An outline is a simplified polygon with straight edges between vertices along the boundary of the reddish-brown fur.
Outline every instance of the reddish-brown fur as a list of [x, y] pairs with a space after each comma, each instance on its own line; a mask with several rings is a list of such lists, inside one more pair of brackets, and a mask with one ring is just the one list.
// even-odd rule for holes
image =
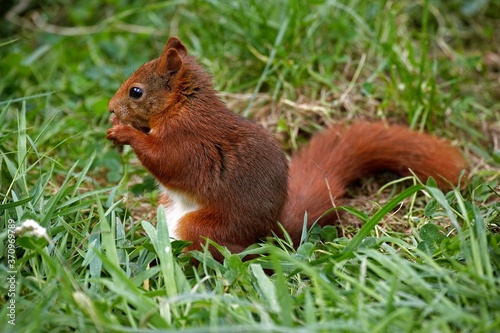
[[[410, 168], [421, 180], [425, 180], [431, 175], [441, 188], [449, 188], [451, 182], [456, 184], [461, 170], [466, 167], [465, 161], [459, 152], [446, 142], [430, 135], [417, 133], [403, 126], [387, 126], [382, 123], [359, 122], [349, 127], [338, 125], [314, 136], [306, 147], [293, 157], [290, 167], [289, 197], [283, 211], [282, 223], [296, 245], [300, 239], [303, 227], [304, 211], [307, 211], [309, 225], [317, 220], [327, 209], [341, 205], [339, 199], [343, 196], [348, 185], [363, 176], [379, 171], [391, 171], [402, 176], [411, 175]], [[319, 221], [322, 225], [335, 223], [336, 214], [330, 214]]]
[[[441, 177], [456, 183], [460, 171], [466, 166], [463, 158], [453, 147], [432, 136], [416, 133], [399, 126], [387, 127], [379, 123], [358, 123], [349, 127], [337, 126], [315, 136], [307, 147], [291, 159], [289, 174], [286, 158], [276, 142], [269, 133], [256, 124], [229, 111], [219, 99], [209, 77], [177, 38], [171, 37], [159, 58], [143, 65], [123, 84], [109, 103], [109, 111], [115, 113], [112, 128], [108, 130], [107, 138], [117, 144], [130, 144], [143, 164], [157, 179], [162, 186], [196, 203], [199, 209], [183, 215], [176, 230], [181, 238], [194, 242], [190, 249], [201, 249], [202, 237], [207, 237], [235, 252], [241, 251], [249, 245], [277, 231], [277, 221], [281, 221], [296, 245], [302, 231], [304, 211], [308, 212], [310, 224], [332, 205], [332, 201], [341, 197], [349, 183], [372, 172], [388, 169], [405, 176], [411, 168], [422, 180], [433, 175], [441, 186], [448, 185]], [[140, 87], [144, 93], [139, 99], [128, 95], [131, 87]], [[325, 217], [321, 224], [336, 222], [331, 218]], [[168, 205], [170, 198], [164, 197], [161, 201]], [[215, 257], [221, 259], [220, 254], [213, 251]]]

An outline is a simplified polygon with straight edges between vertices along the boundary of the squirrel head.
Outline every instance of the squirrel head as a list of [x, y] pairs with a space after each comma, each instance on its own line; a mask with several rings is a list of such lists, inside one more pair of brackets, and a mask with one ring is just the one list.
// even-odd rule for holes
[[184, 68], [183, 64], [187, 56], [187, 49], [177, 37], [171, 37], [168, 41], [161, 56], [156, 59], [146, 63], [140, 67], [124, 82], [108, 104], [108, 111], [115, 114], [118, 119], [121, 123], [128, 124], [136, 128], [145, 132], [149, 132], [150, 128], [150, 120], [152, 116], [166, 110], [169, 104], [177, 98], [176, 93], [182, 83], [180, 79], [183, 74]]

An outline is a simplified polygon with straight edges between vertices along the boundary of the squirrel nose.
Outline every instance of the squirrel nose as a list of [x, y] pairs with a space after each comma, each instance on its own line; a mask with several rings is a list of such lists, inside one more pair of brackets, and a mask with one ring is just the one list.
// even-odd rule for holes
[[113, 113], [115, 113], [115, 106], [113, 102], [113, 99], [111, 99], [108, 103], [108, 112]]

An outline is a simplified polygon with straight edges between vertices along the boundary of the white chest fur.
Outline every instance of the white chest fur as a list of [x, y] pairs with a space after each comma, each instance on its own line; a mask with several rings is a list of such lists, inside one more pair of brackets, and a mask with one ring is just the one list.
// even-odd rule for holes
[[200, 208], [199, 204], [194, 200], [184, 194], [174, 190], [160, 186], [164, 193], [168, 198], [168, 202], [164, 204], [166, 216], [170, 238], [181, 239], [179, 236], [178, 229], [180, 219], [185, 215], [190, 212], [196, 211]]

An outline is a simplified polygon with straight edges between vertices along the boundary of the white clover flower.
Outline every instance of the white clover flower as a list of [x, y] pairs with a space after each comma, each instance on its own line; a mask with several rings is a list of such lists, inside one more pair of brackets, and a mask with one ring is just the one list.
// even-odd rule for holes
[[49, 241], [50, 241], [50, 239], [45, 228], [39, 225], [39, 223], [33, 220], [29, 219], [29, 220], [24, 221], [20, 226], [15, 228], [14, 232], [17, 236], [21, 236], [27, 233], [28, 233], [38, 238], [44, 238]]

